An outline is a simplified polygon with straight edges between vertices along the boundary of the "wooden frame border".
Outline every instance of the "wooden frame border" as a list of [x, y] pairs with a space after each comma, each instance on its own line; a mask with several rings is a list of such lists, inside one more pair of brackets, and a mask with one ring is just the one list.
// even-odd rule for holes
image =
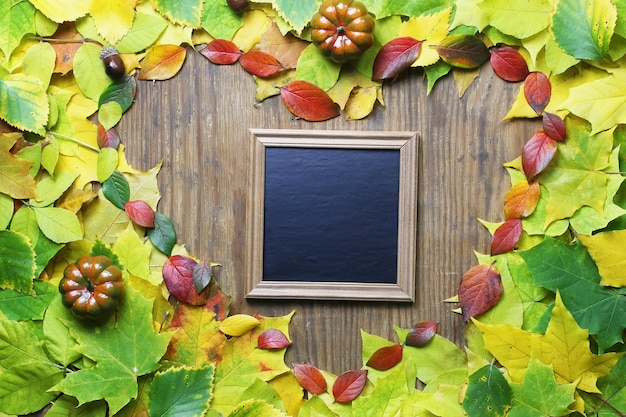
[[[257, 299], [298, 299], [414, 302], [416, 273], [417, 213], [418, 135], [414, 132], [340, 131], [287, 130], [269, 129], [249, 129], [253, 136], [251, 143], [250, 188], [247, 221], [247, 260], [246, 298]], [[397, 282], [393, 284], [380, 284], [344, 282], [272, 281], [263, 280], [264, 204], [265, 176], [265, 151], [267, 147], [336, 148], [369, 149], [396, 149], [400, 151], [400, 175], [399, 194]]]

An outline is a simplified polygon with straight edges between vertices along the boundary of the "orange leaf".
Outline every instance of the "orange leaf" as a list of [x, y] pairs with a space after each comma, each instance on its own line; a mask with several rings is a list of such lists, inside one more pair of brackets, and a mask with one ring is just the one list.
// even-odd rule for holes
[[73, 69], [73, 59], [76, 52], [82, 45], [84, 38], [76, 29], [73, 22], [67, 22], [60, 25], [53, 36], [54, 39], [63, 40], [63, 42], [52, 42], [50, 43], [56, 54], [56, 58], [54, 72], [64, 75]]
[[492, 238], [491, 249], [491, 255], [493, 256], [513, 250], [517, 244], [522, 234], [522, 224], [520, 219], [512, 219], [506, 221], [496, 229]]
[[548, 78], [543, 72], [532, 72], [525, 78], [524, 90], [525, 98], [532, 109], [539, 115], [541, 114], [549, 102], [551, 95], [551, 86]]
[[238, 47], [231, 41], [223, 39], [215, 39], [208, 44], [202, 49], [199, 52], [211, 62], [220, 65], [229, 65], [237, 62], [242, 54]]
[[341, 113], [338, 104], [334, 102], [326, 92], [312, 83], [304, 81], [293, 81], [280, 88], [281, 96], [286, 106], [295, 116], [308, 121], [324, 121], [336, 117]]
[[365, 365], [380, 371], [385, 371], [392, 368], [399, 363], [402, 359], [402, 355], [403, 349], [402, 345], [398, 344], [394, 344], [394, 345], [382, 347], [375, 351], [369, 359]]
[[540, 198], [540, 185], [536, 182], [529, 183], [523, 180], [515, 184], [507, 193], [504, 198], [504, 209], [505, 217], [508, 221], [509, 219], [524, 218], [530, 216], [534, 211]]
[[150, 48], [142, 62], [142, 67], [137, 77], [142, 80], [165, 80], [171, 78], [176, 75], [184, 63], [186, 55], [186, 51], [184, 47], [177, 45], [164, 44], [162, 45], [156, 45]]
[[410, 329], [408, 333], [405, 341], [406, 345], [416, 347], [422, 347], [426, 345], [434, 336], [436, 332], [437, 323], [432, 321], [423, 321], [418, 323], [417, 323]]
[[543, 128], [547, 135], [551, 138], [559, 142], [566, 140], [566, 127], [563, 119], [559, 116], [555, 114], [548, 112], [544, 112], [542, 118], [542, 122]]
[[525, 174], [528, 179], [531, 180], [546, 168], [556, 153], [557, 147], [557, 142], [551, 138], [544, 131], [540, 131], [535, 133], [524, 146], [522, 154], [522, 167]]
[[384, 45], [377, 54], [373, 66], [373, 71], [372, 80], [381, 80], [395, 77], [404, 70], [410, 67], [413, 62], [418, 58], [422, 42], [411, 37], [406, 36], [396, 38]]
[[307, 364], [294, 364], [294, 375], [299, 384], [306, 390], [312, 394], [321, 394], [327, 391], [327, 383], [321, 372], [314, 366]]
[[275, 329], [267, 329], [262, 332], [259, 336], [258, 341], [258, 347], [262, 349], [280, 349], [288, 347], [291, 343], [284, 334], [284, 333], [279, 330]]
[[256, 76], [263, 78], [270, 77], [285, 69], [276, 58], [269, 54], [259, 50], [252, 50], [245, 53], [240, 57], [239, 62], [246, 71]]
[[486, 312], [496, 305], [500, 298], [502, 293], [502, 286], [499, 272], [494, 265], [479, 265], [472, 268], [464, 274], [459, 287], [458, 295], [464, 320], [468, 322], [471, 317], [475, 317]]
[[269, 54], [274, 57], [287, 69], [295, 69], [299, 58], [302, 52], [310, 43], [296, 37], [290, 33], [282, 34], [276, 23], [273, 23], [269, 30], [264, 33], [258, 45], [260, 50]]
[[342, 374], [338, 377], [333, 385], [333, 396], [338, 403], [346, 403], [352, 401], [360, 395], [364, 388], [367, 382], [367, 370], [355, 370], [353, 371], [348, 371]]
[[521, 82], [528, 76], [529, 72], [527, 64], [525, 60], [517, 50], [506, 45], [490, 48], [490, 64], [497, 76], [506, 81], [513, 82]]

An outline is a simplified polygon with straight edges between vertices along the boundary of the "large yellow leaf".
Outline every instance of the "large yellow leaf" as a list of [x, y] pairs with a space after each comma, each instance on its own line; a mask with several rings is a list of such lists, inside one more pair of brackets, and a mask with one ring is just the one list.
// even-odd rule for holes
[[544, 365], [553, 365], [556, 381], [562, 384], [577, 382], [577, 388], [587, 392], [599, 392], [596, 383], [597, 379], [607, 374], [617, 362], [624, 353], [608, 353], [601, 355], [595, 355], [590, 350], [588, 335], [588, 331], [580, 328], [571, 314], [563, 304], [559, 294], [558, 294], [548, 327], [544, 335], [527, 332], [516, 327], [508, 325], [487, 325], [474, 321], [484, 336], [485, 346], [508, 371], [513, 382], [522, 382], [531, 357], [537, 357]]
[[92, 0], [90, 11], [99, 34], [110, 44], [115, 44], [128, 32], [132, 25], [135, 13], [132, 2], [128, 0]]
[[266, 14], [258, 10], [254, 10], [244, 14], [243, 21], [243, 25], [236, 33], [232, 40], [242, 51], [246, 52], [259, 42], [264, 33], [271, 28], [272, 23]]
[[411, 18], [400, 26], [399, 36], [409, 36], [424, 42], [417, 60], [411, 65], [416, 66], [427, 66], [436, 63], [439, 59], [439, 55], [434, 46], [439, 44], [448, 34], [448, 26], [452, 12], [452, 8], [450, 7], [437, 13], [430, 15], [423, 15]]
[[618, 230], [614, 231], [603, 232], [590, 236], [579, 235], [580, 241], [586, 246], [589, 253], [598, 267], [599, 272], [602, 279], [601, 284], [605, 286], [620, 287], [626, 286], [626, 275], [624, 271], [626, 267], [626, 230]]
[[35, 181], [29, 174], [29, 170], [31, 162], [18, 157], [10, 153], [10, 150], [21, 135], [18, 133], [8, 133], [4, 134], [0, 134], [0, 193], [6, 194], [16, 199], [27, 198], [36, 198]]
[[31, 0], [30, 2], [47, 17], [55, 22], [60, 23], [67, 21], [74, 21], [88, 13], [92, 2], [88, 0]]

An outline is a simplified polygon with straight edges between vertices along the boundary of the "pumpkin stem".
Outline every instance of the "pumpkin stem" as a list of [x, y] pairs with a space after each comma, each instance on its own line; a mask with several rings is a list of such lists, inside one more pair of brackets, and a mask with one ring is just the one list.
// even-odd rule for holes
[[345, 27], [342, 25], [338, 26], [337, 25], [336, 31], [338, 35], [344, 35], [346, 31]]

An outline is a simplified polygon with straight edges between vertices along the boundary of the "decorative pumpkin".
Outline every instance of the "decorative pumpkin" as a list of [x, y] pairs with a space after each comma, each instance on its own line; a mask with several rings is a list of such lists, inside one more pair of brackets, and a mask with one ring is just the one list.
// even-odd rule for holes
[[338, 63], [342, 63], [360, 57], [373, 43], [373, 33], [375, 25], [375, 21], [361, 2], [350, 0], [324, 0], [321, 5], [319, 10], [313, 17], [311, 21], [311, 41], [318, 46], [324, 55], [329, 57]]
[[111, 259], [103, 255], [94, 256], [90, 255], [85, 255], [72, 264], [68, 265], [64, 271], [64, 275], [59, 284], [59, 290], [62, 295], [62, 301], [65, 306], [69, 307], [74, 315], [79, 318], [91, 321], [101, 321], [109, 317], [117, 308], [120, 303], [124, 293], [124, 286], [120, 269], [115, 265]]

